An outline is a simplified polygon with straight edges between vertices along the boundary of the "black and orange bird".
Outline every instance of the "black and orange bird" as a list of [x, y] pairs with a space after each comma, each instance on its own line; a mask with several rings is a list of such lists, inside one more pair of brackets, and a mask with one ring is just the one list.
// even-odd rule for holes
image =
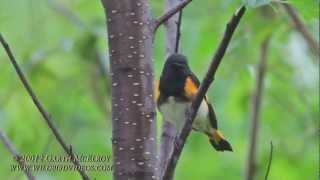
[[[188, 64], [187, 59], [184, 55], [178, 54], [172, 54], [166, 61], [159, 81], [156, 82], [155, 90], [157, 106], [162, 115], [165, 120], [167, 120], [175, 125], [178, 131], [181, 130], [185, 122], [186, 117], [185, 117], [187, 108], [189, 107], [197, 92], [200, 85], [199, 81], [192, 71], [190, 69]], [[194, 121], [192, 126], [193, 130], [206, 134], [209, 138], [209, 140], [213, 147], [218, 151], [232, 151], [232, 148], [230, 144], [225, 138], [222, 133], [218, 129], [218, 127], [215, 113], [213, 109], [206, 96], [203, 100], [200, 106], [196, 117]]]

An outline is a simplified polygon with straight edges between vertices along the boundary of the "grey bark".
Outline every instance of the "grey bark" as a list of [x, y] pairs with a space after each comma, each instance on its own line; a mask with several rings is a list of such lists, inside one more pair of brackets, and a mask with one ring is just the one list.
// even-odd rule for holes
[[155, 106], [153, 94], [153, 84], [154, 74], [152, 58], [153, 22], [151, 18], [149, 0], [143, 0], [134, 1], [130, 0], [101, 0], [105, 9], [107, 19], [107, 23], [112, 85], [112, 120], [113, 134], [112, 132], [114, 170], [113, 175], [115, 180], [126, 180], [130, 179], [135, 180], [143, 180], [156, 179], [157, 164], [156, 147], [156, 117]]
[[174, 145], [175, 137], [177, 137], [178, 133], [178, 132], [175, 126], [167, 120], [164, 119], [162, 127], [162, 131], [160, 149], [160, 164], [159, 166], [161, 171], [159, 172], [162, 173], [158, 176], [162, 177], [164, 173], [166, 167], [168, 163], [170, 155], [172, 154]]
[[[161, 173], [160, 177], [162, 177], [170, 156], [171, 155], [173, 150], [175, 137], [177, 136], [178, 132], [175, 126], [171, 123], [170, 123], [168, 119], [163, 119], [162, 131], [160, 149], [160, 165]], [[176, 24], [179, 18], [179, 13], [178, 13], [174, 15], [164, 23], [166, 31], [166, 55], [165, 59], [171, 54], [175, 52], [175, 47], [179, 39], [176, 38], [178, 27], [177, 29], [177, 24]], [[181, 0], [166, 0], [166, 6], [165, 11], [167, 12], [174, 7], [181, 3]]]

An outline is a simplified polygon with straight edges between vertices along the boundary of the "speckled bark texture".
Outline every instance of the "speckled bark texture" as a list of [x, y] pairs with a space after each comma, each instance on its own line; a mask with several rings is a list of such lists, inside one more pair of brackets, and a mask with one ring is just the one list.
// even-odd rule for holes
[[137, 1], [131, 0], [102, 0], [106, 12], [111, 69], [112, 85], [112, 104], [113, 142], [114, 179], [119, 180], [143, 180], [156, 179], [157, 167], [155, 105], [153, 95], [153, 74], [154, 76], [152, 57], [152, 22], [148, 0], [141, 0]]

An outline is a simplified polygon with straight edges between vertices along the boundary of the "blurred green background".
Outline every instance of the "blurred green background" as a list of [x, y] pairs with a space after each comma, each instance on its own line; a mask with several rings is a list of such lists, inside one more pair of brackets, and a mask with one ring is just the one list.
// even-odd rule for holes
[[[307, 180], [318, 179], [319, 163], [318, 143], [319, 111], [319, 59], [308, 47], [302, 36], [296, 31], [282, 6], [275, 4], [270, 6], [250, 8], [240, 24], [208, 94], [215, 107], [220, 127], [233, 145], [234, 153], [219, 153], [213, 150], [206, 137], [197, 133], [192, 133], [184, 150], [178, 166], [176, 178], [182, 180], [243, 179], [248, 148], [251, 106], [251, 97], [255, 84], [256, 65], [259, 61], [261, 43], [267, 36], [271, 36], [268, 58], [268, 63], [261, 115], [261, 122], [258, 146], [257, 179], [263, 179], [266, 170], [271, 140], [274, 145], [274, 154], [269, 180]], [[111, 155], [110, 93], [108, 71], [107, 43], [104, 10], [100, 1], [72, 0], [0, 0], [0, 30], [11, 46], [21, 66], [30, 80], [35, 91], [54, 118], [56, 123], [66, 140], [72, 142], [75, 152]], [[5, 131], [22, 154], [64, 154], [19, 81], [4, 51], [0, 47], [0, 128]], [[182, 32], [182, 51], [189, 59], [191, 67], [201, 80], [206, 71], [211, 58], [223, 32], [226, 23], [232, 13], [243, 3], [239, 0], [204, 0], [193, 2], [184, 10]], [[292, 4], [296, 7], [311, 33], [318, 39], [319, 29], [319, 0], [292, 0]], [[0, 143], [0, 179], [26, 179], [23, 173], [10, 172], [10, 164], [14, 163], [11, 155], [2, 143]], [[156, 73], [158, 78], [164, 62], [165, 51], [164, 30], [162, 26], [156, 36], [154, 52]], [[35, 175], [40, 179], [80, 179], [78, 172], [36, 172]], [[154, 16], [160, 16], [163, 11], [164, 1], [151, 1]], [[90, 176], [97, 179], [111, 179], [111, 172], [89, 172]], [[158, 115], [160, 131], [161, 120]]]

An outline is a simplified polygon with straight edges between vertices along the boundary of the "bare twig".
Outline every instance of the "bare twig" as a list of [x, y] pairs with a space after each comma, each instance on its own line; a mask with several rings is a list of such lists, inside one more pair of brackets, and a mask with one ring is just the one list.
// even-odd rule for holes
[[259, 119], [261, 106], [263, 89], [263, 85], [265, 77], [267, 62], [267, 54], [269, 43], [269, 37], [267, 37], [263, 42], [261, 46], [261, 57], [258, 66], [256, 84], [252, 99], [252, 110], [250, 134], [250, 137], [248, 156], [247, 164], [246, 169], [246, 180], [253, 180], [256, 172], [256, 149], [258, 136], [259, 126]]
[[163, 14], [162, 16], [155, 20], [154, 31], [155, 32], [161, 24], [162, 24], [167, 21], [167, 20], [178, 12], [191, 2], [193, 0], [185, 0], [183, 1], [174, 7]]
[[200, 105], [209, 87], [213, 81], [215, 74], [220, 63], [224, 55], [229, 44], [233, 34], [240, 21], [241, 17], [244, 15], [246, 8], [243, 6], [233, 15], [231, 19], [228, 23], [223, 37], [215, 54], [212, 60], [209, 68], [206, 75], [201, 84], [199, 90], [192, 103], [190, 108], [187, 113], [186, 122], [179, 136], [175, 142], [176, 145], [170, 158], [167, 166], [165, 171], [163, 179], [165, 180], [172, 179], [176, 165], [181, 153], [184, 146], [186, 140], [192, 128], [192, 124], [197, 112]]
[[80, 164], [78, 160], [76, 158], [74, 153], [70, 151], [69, 150], [70, 145], [67, 144], [58, 130], [55, 126], [52, 119], [51, 115], [47, 112], [42, 104], [38, 99], [36, 95], [33, 91], [27, 79], [22, 71], [19, 66], [8, 44], [0, 33], [0, 41], [6, 52], [19, 77], [22, 83], [26, 89], [31, 98], [46, 122], [49, 127], [60, 144], [64, 150], [71, 158], [74, 165], [77, 166], [77, 169], [80, 174], [84, 180], [89, 180], [89, 178], [87, 174], [80, 168]]
[[264, 180], [267, 180], [270, 172], [272, 162], [273, 156], [273, 144], [271, 140], [270, 145], [270, 151], [268, 164], [267, 169]]
[[34, 180], [36, 179], [34, 175], [33, 175], [31, 170], [27, 168], [24, 168], [25, 167], [27, 167], [25, 162], [24, 160], [19, 157], [21, 157], [20, 154], [11, 141], [7, 136], [1, 128], [0, 131], [0, 138], [3, 142], [6, 147], [14, 157], [14, 158], [24, 170], [25, 175], [26, 175], [29, 180]]
[[317, 41], [308, 30], [308, 29], [301, 18], [298, 13], [290, 4], [286, 3], [282, 3], [282, 4], [284, 7], [284, 8], [290, 17], [293, 23], [296, 28], [304, 38], [306, 41], [310, 49], [314, 52], [319, 55], [320, 51], [319, 47], [319, 43]]
[[176, 42], [175, 47], [175, 53], [178, 53], [179, 51], [179, 47], [181, 35], [181, 31], [182, 17], [183, 10], [181, 9], [179, 13], [179, 15], [177, 23], [176, 39], [175, 44]]

